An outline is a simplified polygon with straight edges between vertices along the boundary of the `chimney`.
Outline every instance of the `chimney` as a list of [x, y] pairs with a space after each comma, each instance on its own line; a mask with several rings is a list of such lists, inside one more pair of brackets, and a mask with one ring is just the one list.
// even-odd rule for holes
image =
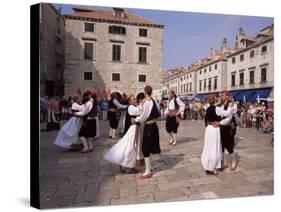
[[245, 35], [244, 31], [242, 27], [240, 27], [239, 30], [239, 35]]
[[223, 38], [221, 47], [221, 51], [224, 52], [227, 50], [227, 38]]
[[214, 58], [215, 56], [215, 50], [212, 46], [210, 49], [210, 54], [211, 58]]

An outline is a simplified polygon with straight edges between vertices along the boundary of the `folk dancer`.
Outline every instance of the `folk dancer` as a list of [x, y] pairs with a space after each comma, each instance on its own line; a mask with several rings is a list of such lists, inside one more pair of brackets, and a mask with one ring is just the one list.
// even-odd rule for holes
[[143, 109], [141, 115], [132, 120], [132, 124], [139, 123], [144, 123], [143, 134], [142, 148], [142, 152], [144, 156], [145, 164], [145, 172], [138, 178], [143, 179], [144, 179], [152, 177], [152, 171], [151, 167], [150, 154], [159, 154], [161, 151], [159, 141], [159, 129], [158, 131], [157, 121], [160, 116], [160, 113], [158, 109], [154, 99], [151, 97], [152, 93], [152, 87], [148, 85], [144, 88], [145, 98], [146, 96], [145, 100], [143, 104]]
[[96, 125], [97, 107], [96, 98], [89, 90], [84, 92], [82, 101], [85, 105], [84, 109], [82, 111], [74, 113], [74, 116], [81, 117], [83, 118], [83, 124], [80, 130], [79, 134], [80, 140], [83, 146], [83, 150], [80, 152], [83, 153], [93, 152], [93, 147], [91, 139], [95, 138], [96, 134]]
[[114, 92], [111, 94], [111, 98], [109, 102], [108, 116], [110, 127], [109, 137], [115, 139], [117, 139], [116, 131], [118, 127], [118, 120], [119, 120], [117, 116], [118, 109], [126, 109], [127, 107], [127, 105], [124, 105], [120, 103], [117, 99], [117, 94], [118, 93]]
[[137, 169], [134, 169], [136, 160], [137, 151], [137, 142], [140, 138], [140, 135], [139, 124], [135, 123], [136, 124], [131, 124], [131, 119], [136, 117], [141, 114], [141, 111], [139, 106], [137, 106], [136, 98], [134, 96], [130, 96], [128, 100], [129, 103], [128, 112], [126, 116], [126, 123], [130, 125], [126, 125], [128, 128], [125, 135], [105, 154], [104, 158], [107, 160], [120, 166], [120, 171], [122, 174], [126, 172], [124, 168], [129, 168], [131, 169], [131, 173], [137, 173]]
[[175, 90], [170, 90], [169, 95], [169, 100], [168, 105], [165, 111], [165, 115], [167, 115], [166, 124], [166, 129], [171, 138], [169, 144], [174, 146], [175, 144], [176, 146], [177, 138], [176, 140], [177, 131], [179, 126], [180, 118], [180, 114], [184, 112], [185, 108], [185, 104], [178, 98], [177, 97], [174, 91]]
[[[201, 157], [201, 162], [203, 167], [207, 174], [213, 175], [217, 175], [218, 174], [218, 170], [221, 169], [222, 163], [222, 148], [220, 130], [219, 125], [224, 125], [228, 124], [231, 120], [233, 116], [229, 115], [231, 112], [232, 111], [220, 111], [220, 108], [216, 107], [215, 104], [215, 97], [216, 96], [212, 95], [208, 97], [208, 101], [210, 105], [207, 109], [205, 117], [205, 123], [206, 127], [204, 139], [204, 146], [203, 151]], [[222, 120], [220, 116], [217, 115], [217, 112], [229, 116], [229, 118]]]

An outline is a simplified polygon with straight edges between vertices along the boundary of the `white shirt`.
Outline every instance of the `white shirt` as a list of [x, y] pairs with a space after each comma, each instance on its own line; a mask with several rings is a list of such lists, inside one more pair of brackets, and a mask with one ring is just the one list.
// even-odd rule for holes
[[153, 106], [153, 101], [151, 100], [146, 100], [144, 103], [142, 112], [141, 112], [140, 116], [136, 117], [135, 121], [137, 122], [141, 122], [141, 123], [145, 122], [148, 118], [152, 110]]
[[226, 110], [224, 110], [224, 106], [220, 106], [222, 107], [216, 107], [216, 112], [217, 116], [226, 117], [226, 118], [220, 121], [220, 125], [227, 126], [225, 125], [229, 125], [232, 119], [233, 114], [234, 110], [234, 108], [232, 107], [228, 107], [228, 109]]
[[128, 107], [128, 111], [129, 115], [134, 116], [139, 116], [141, 113], [142, 112], [140, 107], [138, 106], [131, 105]]
[[118, 109], [126, 109], [127, 107], [127, 105], [120, 104], [118, 100], [117, 99], [113, 99], [113, 103], [117, 106]]
[[[169, 110], [175, 110], [175, 102], [173, 98], [172, 100], [168, 102], [168, 106], [165, 111], [166, 116], [168, 113], [169, 115]], [[180, 112], [184, 112], [185, 108], [185, 104], [178, 98], [176, 98], [177, 104], [178, 104]]]
[[72, 110], [81, 111], [84, 107], [84, 105], [79, 105], [78, 103], [74, 102], [71, 107]]
[[93, 99], [90, 99], [89, 101], [84, 104], [86, 105], [82, 108], [83, 109], [75, 114], [79, 116], [84, 116], [88, 114], [92, 108], [93, 106]]

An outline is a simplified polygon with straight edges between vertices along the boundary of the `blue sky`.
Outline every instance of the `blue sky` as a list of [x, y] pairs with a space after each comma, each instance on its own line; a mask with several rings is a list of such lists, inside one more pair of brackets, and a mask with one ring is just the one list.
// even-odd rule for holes
[[[273, 23], [273, 18], [267, 17], [246, 16], [226, 15], [199, 13], [164, 11], [133, 9], [129, 9], [129, 11], [161, 24], [165, 25], [164, 30], [164, 48], [163, 69], [166, 70], [176, 67], [187, 66], [201, 58], [209, 56], [210, 48], [220, 48], [221, 42], [224, 37], [226, 37], [230, 48], [234, 47], [235, 38], [239, 27], [243, 27], [246, 34], [254, 36], [261, 29]], [[75, 5], [57, 4], [53, 4], [57, 8], [61, 7], [62, 14], [73, 13], [71, 8]], [[107, 7], [98, 7], [94, 6], [94, 8], [107, 9], [112, 9]]]

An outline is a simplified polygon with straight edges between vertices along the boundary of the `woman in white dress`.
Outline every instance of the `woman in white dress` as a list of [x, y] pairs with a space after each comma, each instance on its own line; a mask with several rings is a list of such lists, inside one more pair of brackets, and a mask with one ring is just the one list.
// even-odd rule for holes
[[[80, 143], [78, 134], [82, 125], [83, 121], [81, 118], [77, 117], [72, 117], [65, 123], [59, 132], [54, 142], [54, 144], [62, 148], [71, 149], [76, 147]], [[74, 95], [76, 96], [73, 96], [73, 103], [71, 107], [72, 111], [72, 113], [82, 111], [84, 107], [84, 105], [79, 105], [78, 103], [80, 98], [78, 95]]]
[[[125, 135], [105, 154], [104, 158], [109, 161], [120, 166], [120, 172], [123, 173], [126, 171], [122, 167], [131, 168], [133, 172], [137, 172], [134, 168], [136, 159], [136, 140], [138, 139], [139, 133], [139, 125], [135, 124], [131, 124], [131, 125]], [[137, 99], [132, 96], [130, 97], [129, 98], [129, 102], [130, 106], [128, 108], [128, 114], [127, 121], [130, 121], [130, 119], [140, 115], [141, 113], [141, 106], [137, 106], [136, 104], [136, 100]]]

